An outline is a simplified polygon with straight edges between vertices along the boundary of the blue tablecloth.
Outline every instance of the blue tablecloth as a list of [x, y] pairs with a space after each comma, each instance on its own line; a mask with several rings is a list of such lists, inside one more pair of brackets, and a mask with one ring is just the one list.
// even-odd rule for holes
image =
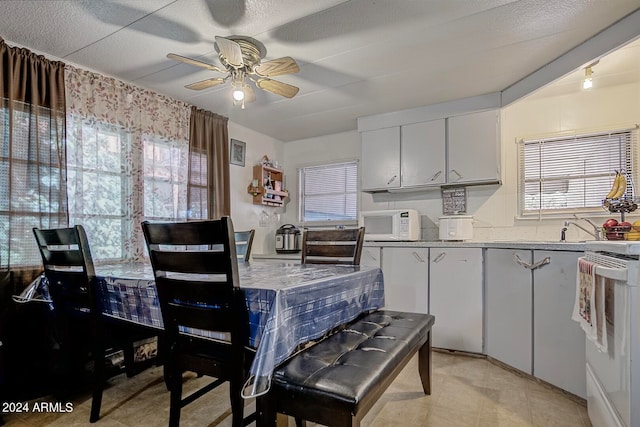
[[[244, 291], [250, 318], [250, 345], [257, 351], [244, 392], [245, 397], [257, 396], [268, 391], [271, 375], [275, 366], [291, 355], [298, 345], [322, 336], [335, 327], [354, 319], [363, 312], [384, 306], [384, 289], [382, 271], [378, 268], [359, 266], [257, 263], [239, 263], [240, 286]], [[96, 274], [104, 296], [104, 313], [157, 328], [163, 327], [151, 266], [147, 264], [110, 264], [96, 266]]]

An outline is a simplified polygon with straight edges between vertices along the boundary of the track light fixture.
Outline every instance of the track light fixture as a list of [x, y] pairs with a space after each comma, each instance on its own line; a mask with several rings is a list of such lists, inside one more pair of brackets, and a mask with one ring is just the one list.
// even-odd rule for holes
[[596, 65], [599, 61], [595, 61], [589, 65], [584, 68], [585, 72], [585, 76], [582, 82], [582, 89], [587, 90], [591, 88], [592, 88], [593, 84], [592, 75], [593, 72], [592, 67]]

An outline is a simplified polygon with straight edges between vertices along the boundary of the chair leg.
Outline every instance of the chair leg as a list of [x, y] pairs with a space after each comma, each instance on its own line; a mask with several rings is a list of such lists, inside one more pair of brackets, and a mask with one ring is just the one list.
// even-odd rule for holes
[[236, 378], [230, 380], [230, 398], [232, 413], [232, 427], [243, 427], [244, 423], [244, 401], [241, 394], [243, 383], [241, 379]]
[[125, 367], [125, 371], [128, 378], [130, 378], [134, 376], [136, 372], [135, 370], [133, 342], [129, 342], [124, 345], [123, 350], [124, 361]]
[[170, 375], [168, 381], [170, 393], [170, 410], [169, 427], [179, 427], [182, 402], [182, 377], [181, 373], [177, 367], [177, 362], [168, 362], [176, 365], [170, 367], [164, 372], [170, 371]]
[[101, 404], [105, 379], [105, 352], [103, 344], [100, 337], [95, 337], [96, 342], [93, 349], [94, 359], [93, 391], [90, 418], [90, 422], [93, 423], [99, 420], [100, 416]]

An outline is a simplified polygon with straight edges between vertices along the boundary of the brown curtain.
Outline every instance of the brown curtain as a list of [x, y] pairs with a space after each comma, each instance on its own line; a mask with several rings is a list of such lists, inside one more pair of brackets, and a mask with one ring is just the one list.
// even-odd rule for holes
[[41, 262], [31, 229], [33, 227], [50, 228], [65, 227], [68, 223], [68, 215], [66, 185], [66, 163], [65, 140], [66, 135], [65, 106], [64, 63], [51, 61], [26, 49], [10, 47], [0, 37], [0, 135], [4, 135], [0, 141], [0, 228], [4, 233], [0, 232], [0, 265], [4, 267], [14, 265], [29, 265], [38, 266]]
[[230, 196], [228, 118], [203, 110], [192, 107], [190, 119], [189, 150], [190, 156], [188, 202], [189, 207], [196, 206], [195, 199], [201, 200], [200, 206], [207, 206], [207, 212], [201, 216], [211, 219], [218, 219], [223, 216], [230, 216]]

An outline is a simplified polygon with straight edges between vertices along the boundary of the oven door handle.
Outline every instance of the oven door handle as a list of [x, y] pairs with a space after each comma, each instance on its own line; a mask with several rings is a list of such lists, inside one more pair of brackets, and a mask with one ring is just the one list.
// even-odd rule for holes
[[[595, 274], [602, 277], [622, 282], [626, 282], [628, 277], [628, 268], [622, 268], [608, 267], [595, 263], [594, 262], [595, 268]], [[581, 259], [585, 259], [583, 256]]]

